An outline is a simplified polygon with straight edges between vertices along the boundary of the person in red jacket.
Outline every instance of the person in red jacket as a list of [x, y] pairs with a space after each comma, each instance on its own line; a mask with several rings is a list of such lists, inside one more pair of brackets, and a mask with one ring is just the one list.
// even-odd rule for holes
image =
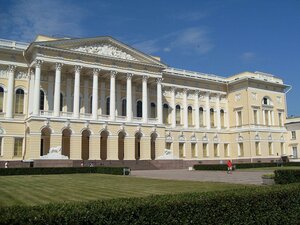
[[227, 172], [229, 174], [233, 173], [232, 172], [232, 164], [231, 160], [228, 160], [227, 165], [228, 168], [226, 169], [228, 169]]

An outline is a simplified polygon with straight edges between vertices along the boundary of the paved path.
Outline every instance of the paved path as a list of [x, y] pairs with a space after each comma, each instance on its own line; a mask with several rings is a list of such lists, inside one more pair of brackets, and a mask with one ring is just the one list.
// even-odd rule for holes
[[199, 181], [222, 182], [232, 183], [249, 184], [262, 185], [262, 180], [261, 175], [268, 173], [273, 173], [267, 171], [247, 172], [235, 171], [231, 174], [227, 174], [226, 171], [199, 171], [177, 170], [138, 170], [130, 172], [132, 176], [148, 178], [164, 179], [175, 180], [184, 180]]

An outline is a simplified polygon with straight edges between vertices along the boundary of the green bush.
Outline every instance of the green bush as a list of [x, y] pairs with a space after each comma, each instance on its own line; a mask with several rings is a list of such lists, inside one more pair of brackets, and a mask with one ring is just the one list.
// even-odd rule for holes
[[263, 224], [284, 225], [299, 224], [300, 218], [300, 184], [291, 184], [282, 186], [248, 188], [219, 192], [197, 193], [191, 193], [172, 195], [153, 196], [144, 198], [114, 199], [116, 200], [70, 203], [50, 204], [31, 207], [20, 206], [0, 208], [0, 224], [34, 224], [38, 225], [55, 224], [80, 224], [141, 225], [156, 225], [170, 224], [174, 225], [191, 224]]
[[276, 184], [284, 184], [300, 182], [300, 170], [277, 170], [273, 173], [275, 173], [275, 179], [274, 179]]
[[[233, 163], [233, 165], [235, 168], [236, 169], [257, 168], [264, 167], [278, 167], [280, 168], [277, 163], [236, 163], [238, 164]], [[227, 164], [196, 164], [198, 165], [194, 165], [194, 169], [197, 170], [227, 170]], [[293, 166], [300, 166], [300, 163], [294, 162], [290, 162], [286, 163], [281, 164], [286, 167]]]
[[123, 167], [58, 167], [56, 168], [5, 168], [1, 168], [0, 171], [0, 176], [15, 175], [34, 175], [53, 174], [63, 174], [84, 173], [95, 173], [108, 174], [119, 175], [123, 175]]

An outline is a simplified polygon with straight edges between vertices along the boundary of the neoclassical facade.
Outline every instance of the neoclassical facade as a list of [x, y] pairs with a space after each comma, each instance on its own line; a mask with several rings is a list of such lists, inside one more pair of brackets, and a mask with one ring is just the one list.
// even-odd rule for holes
[[290, 86], [284, 84], [282, 79], [269, 74], [258, 72], [245, 72], [226, 78], [213, 75], [172, 68], [161, 62], [159, 58], [145, 54], [110, 37], [104, 37], [73, 39], [64, 38], [60, 39], [38, 36], [36, 40], [29, 44], [6, 40], [0, 40], [0, 160], [35, 160], [48, 153], [50, 147], [62, 146], [62, 154], [73, 160], [141, 160], [176, 159], [189, 160], [223, 160], [232, 159], [244, 161], [254, 161], [274, 159], [288, 153], [287, 143], [287, 131], [284, 125], [286, 116], [286, 92]]

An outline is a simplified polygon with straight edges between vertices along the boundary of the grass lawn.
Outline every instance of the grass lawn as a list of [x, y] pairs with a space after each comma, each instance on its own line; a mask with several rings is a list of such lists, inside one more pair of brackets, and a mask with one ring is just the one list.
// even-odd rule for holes
[[274, 171], [279, 169], [282, 170], [288, 170], [292, 169], [291, 170], [295, 169], [300, 170], [300, 166], [288, 166], [284, 167], [269, 167], [253, 168], [239, 169], [236, 171]]
[[202, 192], [224, 190], [246, 187], [246, 185], [218, 183], [187, 181], [160, 180], [139, 178], [127, 176], [123, 176], [96, 174], [67, 174], [62, 175], [38, 175], [16, 176], [4, 176], [0, 177], [0, 206], [23, 205], [35, 205], [53, 202], [72, 201], [82, 201], [106, 199], [126, 197], [139, 197], [156, 194], [164, 194], [184, 192]]

